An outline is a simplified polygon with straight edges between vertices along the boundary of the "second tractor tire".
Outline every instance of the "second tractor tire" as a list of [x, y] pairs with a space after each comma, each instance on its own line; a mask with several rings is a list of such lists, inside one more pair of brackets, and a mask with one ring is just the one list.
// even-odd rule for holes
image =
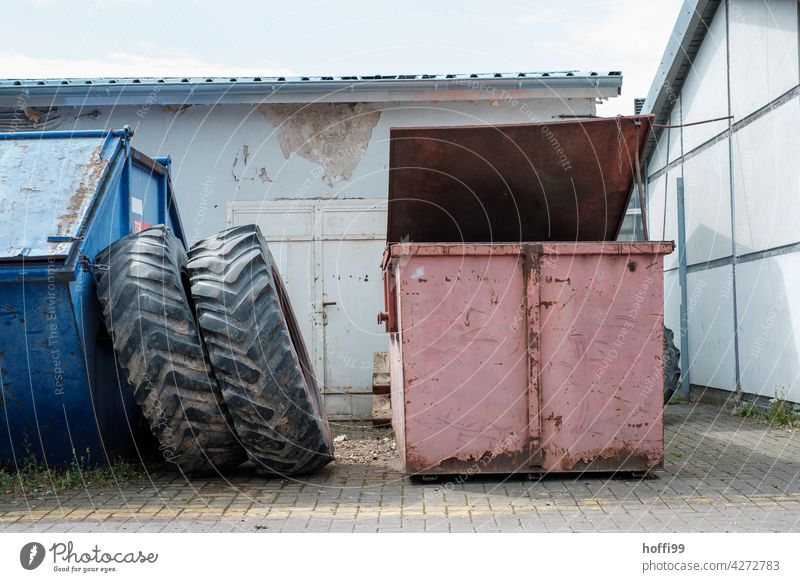
[[320, 393], [302, 337], [275, 262], [258, 227], [248, 225], [228, 229], [193, 246], [190, 251], [188, 266], [199, 325], [226, 404], [231, 413], [236, 430], [249, 457], [261, 472], [283, 475], [298, 475], [319, 469], [333, 459], [333, 447]]

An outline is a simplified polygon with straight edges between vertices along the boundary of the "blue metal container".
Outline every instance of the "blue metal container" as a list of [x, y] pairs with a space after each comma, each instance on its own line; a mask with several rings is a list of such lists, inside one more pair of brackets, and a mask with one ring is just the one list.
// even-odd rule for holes
[[111, 342], [102, 323], [92, 272], [95, 255], [115, 240], [153, 224], [165, 223], [186, 244], [170, 184], [167, 159], [158, 163], [130, 147], [131, 132], [126, 129], [115, 131], [48, 132], [0, 134], [0, 464], [18, 466], [31, 457], [55, 466], [76, 463], [100, 464], [135, 452], [142, 421], [126, 379], [117, 367]]

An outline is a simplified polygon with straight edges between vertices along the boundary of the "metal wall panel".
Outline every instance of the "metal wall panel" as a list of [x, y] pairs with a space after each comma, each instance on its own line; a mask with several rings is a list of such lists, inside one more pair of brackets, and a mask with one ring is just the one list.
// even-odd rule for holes
[[729, 265], [716, 268], [687, 273], [687, 310], [688, 314], [691, 379], [692, 384], [728, 390], [735, 390], [735, 359], [733, 335], [733, 288], [732, 269]]
[[[694, 60], [681, 92], [683, 123], [689, 123], [727, 116], [728, 111], [727, 94], [727, 56], [725, 12], [724, 8], [716, 12], [705, 38]], [[683, 144], [684, 152], [688, 152], [727, 129], [728, 121], [713, 122], [683, 128]]]
[[[796, 98], [736, 128], [730, 148], [727, 138], [688, 158], [682, 169], [685, 180], [687, 256], [689, 266], [730, 257], [733, 232], [738, 256], [800, 242], [800, 204], [796, 204], [800, 193], [800, 140], [796, 139], [800, 120], [800, 99]], [[732, 266], [688, 273], [689, 349], [692, 360], [692, 384], [734, 389], [736, 382], [736, 355], [734, 351], [734, 299], [739, 318], [739, 355], [743, 391], [771, 396], [782, 389], [790, 400], [800, 401], [800, 388], [788, 388], [797, 384], [800, 356], [794, 342], [800, 328], [784, 297], [796, 297], [799, 279], [796, 254], [749, 262], [746, 256], [736, 268], [737, 288], [732, 290]], [[794, 0], [730, 0], [715, 16], [670, 116], [670, 124], [688, 123], [726, 115], [729, 100], [727, 78], [730, 74], [731, 102], [734, 125], [798, 85], [798, 3]], [[675, 178], [682, 174], [679, 167], [649, 183], [649, 221], [652, 238], [677, 238]], [[663, 131], [662, 140], [669, 140], [669, 163], [725, 131], [728, 121]], [[665, 322], [679, 334], [680, 318], [680, 290], [677, 271], [678, 249], [665, 259], [665, 281]], [[648, 161], [648, 176], [664, 167], [665, 148], [659, 147]], [[735, 226], [731, 228], [731, 213], [735, 210]]]
[[728, 139], [725, 139], [685, 161], [684, 171], [687, 260], [688, 264], [702, 263], [723, 257], [731, 256], [731, 216], [729, 158]]
[[770, 397], [782, 394], [786, 399], [796, 402], [800, 401], [800, 345], [800, 312], [797, 308], [797, 298], [800, 294], [800, 254], [794, 253], [738, 264], [737, 269], [737, 299], [740, 324], [740, 363], [742, 388], [744, 392], [760, 394]]
[[665, 175], [666, 185], [666, 192], [664, 213], [662, 230], [663, 234], [662, 240], [675, 241], [676, 245], [675, 252], [664, 257], [664, 268], [669, 269], [678, 268], [680, 245], [678, 238], [677, 194], [677, 184], [676, 179], [681, 176], [681, 167], [679, 166]]
[[[681, 138], [681, 128], [675, 128], [673, 129], [667, 129], [669, 142], [668, 161], [671, 163], [680, 157], [683, 153]], [[681, 97], [677, 97], [670, 115], [669, 125], [681, 125]]]
[[797, 84], [798, 76], [797, 0], [730, 0], [729, 8], [732, 113], [737, 121], [765, 105]]
[[648, 229], [649, 235], [652, 240], [664, 240], [664, 220], [666, 184], [666, 175], [662, 174], [657, 178], [649, 181], [647, 188], [647, 211]]
[[753, 252], [800, 241], [800, 205], [797, 198], [800, 193], [800, 171], [797, 166], [800, 155], [800, 141], [797, 136], [800, 125], [800, 100], [794, 99], [742, 128], [733, 135], [733, 151], [737, 254]]
[[667, 162], [667, 147], [669, 136], [669, 130], [664, 129], [661, 133], [652, 154], [647, 166], [646, 173], [647, 176], [651, 176], [656, 172], [666, 166]]
[[675, 335], [675, 345], [679, 347], [680, 321], [680, 290], [679, 279], [677, 270], [664, 272], [664, 325], [672, 330]]

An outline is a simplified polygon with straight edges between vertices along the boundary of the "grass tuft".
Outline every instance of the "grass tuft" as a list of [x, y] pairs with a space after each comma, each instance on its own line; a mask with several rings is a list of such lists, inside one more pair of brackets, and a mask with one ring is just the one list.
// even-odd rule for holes
[[800, 414], [794, 411], [792, 403], [787, 403], [783, 398], [774, 398], [770, 400], [769, 407], [765, 409], [757, 404], [755, 400], [741, 403], [735, 410], [736, 415], [747, 418], [755, 418], [774, 426], [788, 427], [789, 426], [796, 426], [800, 424]]
[[8, 470], [0, 468], [0, 494], [11, 495], [17, 494], [36, 495], [48, 495], [87, 487], [104, 488], [129, 485], [146, 479], [146, 474], [142, 467], [134, 465], [120, 459], [110, 465], [100, 466], [91, 466], [87, 459], [83, 457], [78, 461], [74, 461], [69, 467], [49, 467], [37, 461], [31, 455], [18, 470]]

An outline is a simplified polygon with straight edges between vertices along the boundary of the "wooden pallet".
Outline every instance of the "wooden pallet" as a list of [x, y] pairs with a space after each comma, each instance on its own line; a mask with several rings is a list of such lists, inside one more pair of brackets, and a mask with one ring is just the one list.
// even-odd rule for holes
[[391, 424], [391, 402], [390, 379], [389, 363], [388, 352], [375, 352], [373, 356], [373, 380], [372, 384], [373, 400], [373, 408], [372, 415], [373, 425], [379, 426], [383, 426]]

